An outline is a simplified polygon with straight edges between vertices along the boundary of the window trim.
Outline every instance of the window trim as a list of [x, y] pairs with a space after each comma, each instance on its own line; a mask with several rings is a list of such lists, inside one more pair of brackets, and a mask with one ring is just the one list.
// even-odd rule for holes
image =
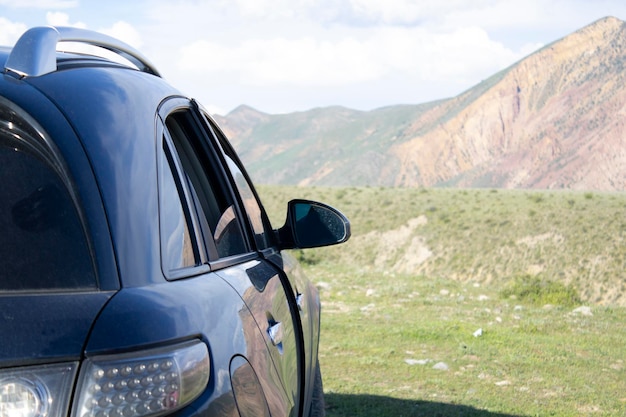
[[[206, 117], [206, 112], [202, 110], [198, 102], [190, 99], [189, 106], [190, 111], [193, 116], [198, 128], [202, 131], [202, 135], [204, 139], [203, 145], [208, 155], [215, 163], [218, 172], [220, 185], [223, 185], [227, 191], [223, 192], [235, 203], [234, 207], [245, 241], [249, 253], [257, 252], [258, 250], [254, 236], [254, 232], [249, 222], [248, 216], [233, 178], [224, 155], [225, 154], [219, 140]], [[226, 258], [235, 258], [240, 255], [236, 255]]]
[[[187, 203], [189, 192], [186, 182], [181, 179], [179, 172], [181, 172], [180, 161], [176, 153], [171, 150], [175, 149], [169, 133], [163, 124], [162, 120], [159, 120], [157, 131], [157, 146], [158, 170], [159, 216], [159, 230], [161, 265], [162, 272], [167, 280], [175, 280], [198, 275], [210, 272], [210, 268], [207, 261], [206, 252], [203, 247], [204, 243], [203, 237], [199, 234], [200, 228], [197, 224], [198, 218], [197, 214], [193, 213], [196, 209]], [[171, 268], [165, 264], [166, 257], [164, 253], [165, 249], [164, 244], [165, 240], [162, 234], [161, 224], [163, 215], [161, 201], [163, 191], [162, 186], [164, 179], [164, 169], [170, 169], [179, 194], [181, 191], [183, 195], [178, 194], [189, 233], [193, 252], [196, 265], [185, 266], [180, 268]], [[173, 171], [171, 165], [174, 164]]]
[[[256, 251], [262, 254], [273, 254], [277, 252], [277, 243], [273, 228], [260, 198], [248, 173], [236, 152], [219, 126], [202, 106], [197, 101], [192, 100], [193, 107], [198, 114], [204, 124], [211, 134], [214, 145], [219, 151], [221, 160], [224, 166], [228, 166], [225, 156], [231, 159], [237, 167], [248, 185], [253, 195], [260, 210], [262, 221], [265, 231], [268, 246], [264, 248], [258, 247], [255, 237], [254, 227], [250, 224], [251, 221], [246, 211], [244, 215], [247, 230]], [[239, 205], [245, 209], [245, 205], [239, 192], [235, 184], [235, 180], [229, 169], [226, 174], [229, 180], [231, 188], [231, 192], [235, 194], [235, 197]]]
[[[240, 264], [259, 257], [255, 249], [256, 245], [250, 234], [247, 214], [241, 210], [241, 204], [238, 193], [234, 191], [230, 173], [225, 170], [223, 156], [212, 137], [213, 133], [205, 123], [200, 113], [196, 111], [192, 101], [181, 97], [173, 97], [161, 103], [158, 112], [160, 133], [158, 144], [165, 140], [175, 163], [176, 172], [172, 172], [183, 188], [182, 204], [188, 206], [183, 210], [190, 210], [192, 233], [196, 238], [192, 244], [196, 245], [202, 260], [202, 264], [192, 267], [187, 267], [167, 272], [163, 271], [167, 279], [178, 279], [190, 277], [225, 268], [233, 265]], [[226, 198], [233, 202], [234, 207], [246, 250], [242, 253], [220, 258], [217, 254], [217, 249], [209, 226], [206, 219], [200, 213], [197, 208], [199, 204], [198, 198], [188, 185], [182, 167], [182, 163], [165, 122], [170, 116], [179, 111], [187, 111], [193, 119], [194, 127], [199, 135], [200, 145], [206, 153], [207, 158], [215, 162], [216, 182]]]

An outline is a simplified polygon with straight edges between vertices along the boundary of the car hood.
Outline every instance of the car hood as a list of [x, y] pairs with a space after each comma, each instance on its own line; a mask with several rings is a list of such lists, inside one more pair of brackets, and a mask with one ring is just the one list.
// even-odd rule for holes
[[85, 293], [51, 294], [0, 294], [0, 333], [2, 340], [0, 344], [0, 367], [16, 366], [79, 359], [94, 321], [105, 304], [114, 292], [91, 292]]

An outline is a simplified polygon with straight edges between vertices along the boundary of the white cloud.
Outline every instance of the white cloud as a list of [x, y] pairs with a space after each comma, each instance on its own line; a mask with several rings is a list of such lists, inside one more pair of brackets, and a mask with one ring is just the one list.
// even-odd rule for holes
[[68, 14], [61, 12], [47, 12], [46, 15], [46, 20], [48, 25], [57, 26], [67, 26], [86, 29], [87, 25], [82, 22], [70, 23], [70, 18]]
[[119, 21], [109, 28], [100, 29], [99, 31], [115, 38], [119, 39], [128, 44], [138, 49], [142, 47], [143, 43], [142, 38], [140, 34], [136, 28], [130, 24], [124, 21]]
[[[121, 40], [136, 48], [140, 48], [143, 44], [142, 38], [138, 30], [133, 26], [131, 24], [124, 21], [117, 21], [110, 27], [95, 29], [95, 30]], [[71, 22], [70, 17], [67, 13], [61, 12], [46, 12], [46, 21], [48, 25], [57, 26], [66, 26], [84, 29], [88, 28], [87, 24], [80, 22]]]
[[[340, 104], [352, 106], [358, 100], [358, 108], [364, 109], [402, 102], [416, 103], [457, 94], [520, 59], [538, 43], [526, 43], [512, 48], [495, 39], [490, 32], [464, 17], [474, 10], [487, 9], [505, 0], [452, 0], [444, 2], [432, 2], [409, 0], [232, 0], [217, 0], [207, 3], [182, 0], [176, 3], [157, 3], [150, 11], [154, 24], [152, 35], [146, 37], [146, 50], [163, 73], [194, 94], [213, 94], [227, 85], [232, 89], [240, 89], [241, 103], [252, 104], [273, 97], [276, 102], [281, 94], [301, 109], [308, 106], [302, 103], [308, 100], [310, 106]], [[185, 29], [178, 40], [166, 39], [157, 43], [157, 30], [184, 25]], [[233, 104], [220, 104], [216, 101], [215, 106], [228, 107]], [[272, 105], [259, 105], [263, 109], [271, 110]], [[253, 99], [246, 98], [246, 88]], [[339, 92], [347, 97], [342, 99]]]
[[277, 19], [292, 18], [298, 13], [307, 2], [306, 0], [295, 1], [293, 0], [236, 0], [232, 3], [242, 16], [249, 18]]
[[[323, 24], [331, 23], [339, 25], [363, 27], [364, 26], [397, 25], [403, 26], [418, 24], [422, 25], [432, 21], [440, 22], [448, 14], [460, 11], [481, 9], [491, 4], [509, 0], [448, 0], [438, 2], [419, 0], [268, 0], [234, 0], [229, 2], [221, 1], [213, 1], [209, 8], [218, 14], [227, 10], [231, 13], [236, 13], [245, 18], [260, 18], [272, 20], [289, 19], [308, 20]], [[177, 6], [181, 5], [180, 1]]]
[[521, 58], [521, 53], [510, 50], [501, 44], [492, 40], [484, 30], [476, 27], [468, 27], [451, 32], [437, 33], [418, 28], [388, 28], [378, 29], [361, 39], [354, 37], [346, 37], [333, 42], [307, 37], [296, 39], [275, 38], [269, 39], [245, 40], [236, 45], [227, 45], [205, 40], [198, 41], [182, 49], [179, 65], [181, 70], [206, 74], [223, 72], [238, 73], [240, 82], [251, 85], [272, 85], [287, 84], [305, 86], [327, 86], [360, 83], [391, 76], [400, 72], [415, 79], [440, 81], [452, 78], [467, 80], [478, 79], [491, 71], [495, 72]]
[[22, 8], [45, 9], [61, 9], [74, 8], [79, 5], [79, 0], [22, 0], [18, 1], [10, 0], [0, 0], [0, 6], [11, 8]]
[[14, 45], [18, 39], [28, 28], [25, 24], [12, 22], [7, 19], [3, 17], [0, 17], [0, 45]]
[[457, 82], [468, 82], [482, 75], [493, 73], [509, 65], [523, 56], [507, 48], [502, 44], [491, 39], [483, 29], [476, 27], [464, 27], [451, 32], [441, 33], [426, 32], [418, 41], [413, 42], [412, 49], [415, 57], [410, 69], [418, 72], [420, 77], [426, 80], [434, 80], [443, 81], [447, 79], [453, 79]]
[[439, 20], [444, 16], [452, 11], [469, 7], [475, 8], [480, 6], [485, 1], [477, 0], [470, 3], [460, 0], [451, 0], [435, 2], [420, 1], [414, 0], [348, 0], [349, 7], [352, 14], [357, 17], [372, 23], [382, 24], [401, 25], [425, 23], [432, 20]]
[[382, 66], [373, 61], [367, 44], [349, 38], [332, 43], [308, 37], [294, 40], [279, 38], [264, 40], [246, 40], [234, 48], [207, 41], [199, 41], [182, 49], [181, 69], [199, 72], [216, 71], [236, 71], [241, 82], [252, 85], [277, 84], [308, 85], [331, 85], [371, 80], [381, 75]]

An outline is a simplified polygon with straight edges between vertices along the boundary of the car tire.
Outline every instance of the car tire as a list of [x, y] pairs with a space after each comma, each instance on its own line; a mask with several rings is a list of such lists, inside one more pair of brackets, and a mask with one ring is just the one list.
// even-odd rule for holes
[[315, 375], [310, 412], [309, 413], [309, 417], [323, 417], [326, 415], [325, 410], [325, 404], [323, 388], [323, 384], [322, 377], [320, 369], [319, 360], [316, 366]]

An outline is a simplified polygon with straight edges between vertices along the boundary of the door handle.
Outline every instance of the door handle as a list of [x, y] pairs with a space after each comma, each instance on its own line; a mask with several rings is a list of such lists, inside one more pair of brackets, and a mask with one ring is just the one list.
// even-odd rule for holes
[[283, 352], [283, 348], [282, 344], [283, 338], [283, 330], [281, 322], [269, 322], [269, 327], [267, 331], [270, 339], [275, 347], [276, 346], [280, 354], [284, 353]]
[[296, 303], [298, 308], [301, 313], [303, 310], [304, 299], [303, 294], [299, 293], [297, 293], [296, 296]]

